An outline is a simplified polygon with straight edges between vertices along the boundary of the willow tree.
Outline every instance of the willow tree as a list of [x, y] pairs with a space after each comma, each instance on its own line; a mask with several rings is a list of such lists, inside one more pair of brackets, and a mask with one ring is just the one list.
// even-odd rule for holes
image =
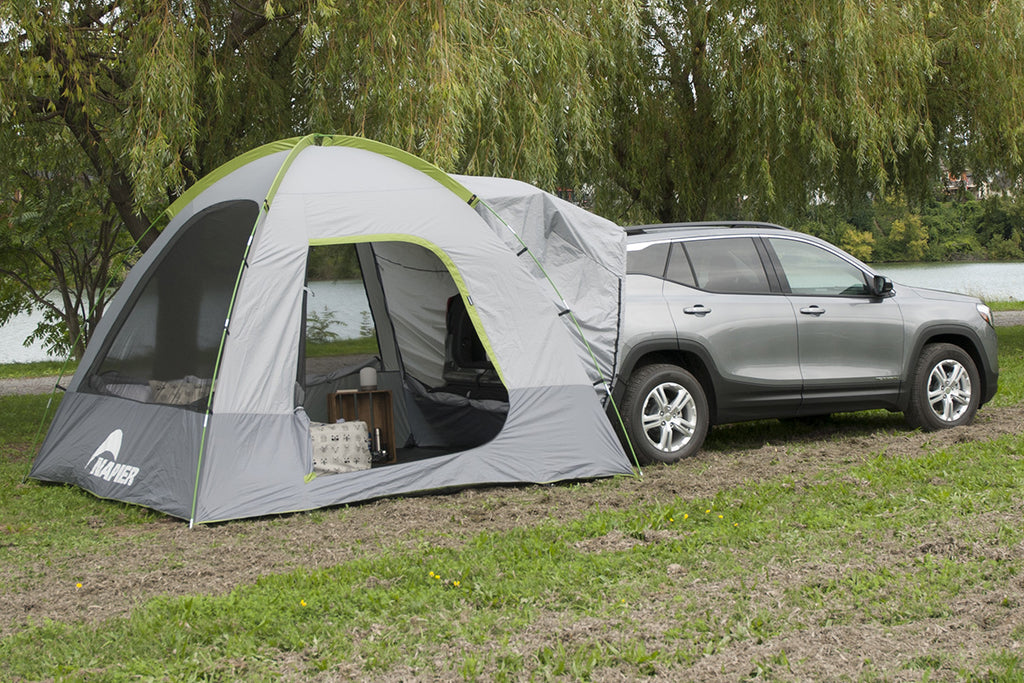
[[652, 0], [644, 5], [637, 70], [618, 100], [613, 120], [615, 147], [607, 196], [624, 195], [617, 215], [666, 221], [718, 217], [785, 217], [825, 197], [836, 199], [898, 189], [913, 197], [935, 185], [941, 165], [970, 165], [977, 173], [996, 168], [1019, 176], [1022, 166], [1024, 82], [1024, 2], [907, 3], [895, 0], [815, 0], [794, 2], [734, 0]]
[[[0, 189], [0, 219], [11, 238], [0, 252], [0, 270], [23, 267], [18, 250], [35, 229], [33, 207], [50, 205], [49, 226], [64, 224], [78, 245], [97, 246], [112, 231], [124, 231], [146, 249], [156, 237], [161, 209], [196, 179], [242, 151], [274, 139], [310, 132], [359, 134], [399, 146], [453, 171], [517, 176], [549, 186], [585, 180], [587, 163], [607, 147], [601, 136], [620, 55], [635, 44], [636, 16], [631, 3], [614, 0], [529, 2], [522, 0], [393, 3], [387, 0], [169, 0], [160, 4], [127, 0], [5, 0], [0, 6]], [[40, 300], [24, 282], [7, 280], [0, 322]], [[33, 278], [62, 294], [70, 284], [56, 276], [54, 260], [36, 259]], [[55, 209], [71, 195], [94, 219], [71, 220]], [[75, 277], [96, 278], [109, 270], [104, 262], [98, 269], [80, 269]], [[82, 249], [103, 261], [113, 249]], [[50, 154], [62, 158], [59, 171], [42, 161]], [[107, 292], [95, 281], [85, 289]]]

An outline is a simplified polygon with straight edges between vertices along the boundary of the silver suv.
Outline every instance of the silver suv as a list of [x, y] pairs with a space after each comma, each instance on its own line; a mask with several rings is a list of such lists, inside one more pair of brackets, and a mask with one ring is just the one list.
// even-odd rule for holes
[[966, 424], [997, 391], [997, 344], [990, 309], [974, 297], [898, 285], [831, 244], [814, 237], [769, 224], [732, 222], [636, 226], [627, 229], [628, 263], [623, 309], [624, 317], [616, 391], [626, 430], [641, 460], [672, 462], [698, 451], [711, 425], [765, 418], [807, 417], [878, 408], [903, 412], [910, 423], [929, 431]]

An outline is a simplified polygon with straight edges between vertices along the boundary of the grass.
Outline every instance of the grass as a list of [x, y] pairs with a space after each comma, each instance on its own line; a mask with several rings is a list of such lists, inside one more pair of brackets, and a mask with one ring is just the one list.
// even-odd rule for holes
[[985, 302], [993, 311], [1011, 311], [1024, 310], [1024, 300], [1009, 300], [1007, 301], [987, 301]]
[[318, 344], [307, 343], [306, 350], [307, 357], [341, 356], [345, 355], [366, 354], [375, 355], [380, 352], [375, 335]]
[[992, 402], [992, 406], [1000, 406], [1013, 405], [1024, 401], [1024, 326], [996, 328], [999, 344], [999, 362], [1000, 366], [999, 389]]
[[72, 375], [77, 368], [77, 361], [72, 360], [66, 364], [62, 361], [48, 361], [25, 363], [0, 364], [0, 379], [25, 378], [58, 375], [63, 371], [66, 376]]
[[[891, 630], [926, 620], [952, 618], [961, 595], [993, 592], [1022, 573], [1024, 561], [986, 555], [992, 536], [1005, 548], [1024, 541], [1019, 524], [986, 525], [980, 520], [1019, 514], [1024, 477], [1024, 437], [1015, 436], [913, 458], [877, 458], [813, 478], [800, 488], [779, 481], [735, 488], [708, 499], [680, 499], [614, 511], [597, 511], [577, 521], [548, 523], [495, 534], [480, 534], [463, 548], [422, 547], [349, 562], [325, 569], [270, 576], [225, 595], [150, 600], [127, 617], [92, 626], [54, 623], [30, 628], [0, 641], [0, 677], [35, 679], [66, 676], [88, 680], [128, 680], [156, 676], [163, 680], [275, 680], [284, 675], [305, 678], [354, 665], [356, 676], [384, 675], [503, 679], [585, 679], [612, 670], [634, 679], [719, 653], [736, 643], [758, 644], [775, 636], [866, 622]], [[524, 639], [544, 628], [567, 634], [580, 622], [590, 625], [584, 636], [558, 638], [524, 650]], [[954, 557], [929, 548], [937, 528], [963, 551]], [[594, 552], [587, 544], [608, 536], [625, 540], [610, 551]], [[1007, 655], [993, 648], [994, 667]], [[916, 664], [926, 671], [935, 664], [919, 658]]]
[[[1018, 434], [900, 457], [870, 453], [816, 475], [794, 474], [721, 490], [712, 497], [669, 496], [655, 503], [600, 510], [562, 521], [555, 511], [545, 523], [474, 535], [459, 548], [407, 542], [325, 568], [272, 575], [223, 595], [155, 598], [133, 608], [130, 616], [91, 624], [42, 622], [0, 640], [0, 680], [304, 680], [325, 672], [336, 678], [536, 680], [663, 676], [739, 648], [750, 654], [750, 679], [795, 680], [807, 656], [764, 646], [834, 629], [874, 628], [894, 642], [937, 624], [956, 623], [963, 603], [984, 603], [994, 622], [1019, 618], [1020, 596], [1005, 597], [1024, 574], [1022, 512], [1024, 484], [1024, 436]], [[144, 545], [159, 514], [94, 498], [74, 488], [21, 484], [46, 396], [0, 397], [0, 550], [4, 563], [30, 577], [58, 565], [68, 572], [87, 554], [117, 555], [128, 541]], [[960, 680], [1018, 681], [1024, 658], [1010, 643], [993, 637], [981, 659], [964, 663], [940, 643], [904, 659], [912, 679], [929, 679], [940, 670]], [[1024, 327], [1000, 329], [1001, 405], [1024, 401]], [[769, 421], [715, 431], [708, 448], [727, 452], [777, 435], [782, 440], [801, 426]], [[900, 417], [880, 412], [844, 416], [872, 431], [894, 428]], [[871, 661], [860, 663], [856, 681], [889, 681], [896, 674]], [[857, 658], [860, 645], [847, 642], [838, 651]], [[3, 595], [22, 588], [14, 578], [0, 585]], [[623, 482], [611, 479], [592, 485], [612, 489]], [[1024, 626], [1012, 638], [1024, 639]]]

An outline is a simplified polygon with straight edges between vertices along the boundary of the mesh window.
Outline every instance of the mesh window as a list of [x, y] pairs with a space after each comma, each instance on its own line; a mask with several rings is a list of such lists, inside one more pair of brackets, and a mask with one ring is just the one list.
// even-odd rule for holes
[[222, 332], [234, 285], [247, 241], [258, 215], [258, 205], [251, 201], [230, 201], [213, 206], [192, 218], [179, 232], [175, 241], [151, 267], [121, 317], [105, 348], [101, 353], [86, 384], [90, 391], [146, 402], [204, 408], [209, 392]]

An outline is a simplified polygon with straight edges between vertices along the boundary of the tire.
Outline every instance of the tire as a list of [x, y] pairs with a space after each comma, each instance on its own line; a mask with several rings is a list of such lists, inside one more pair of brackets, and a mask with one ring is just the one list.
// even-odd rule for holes
[[927, 345], [923, 348], [913, 375], [909, 403], [905, 416], [909, 423], [926, 431], [934, 431], [969, 424], [974, 418], [979, 407], [982, 388], [978, 371], [972, 358], [961, 348], [952, 344], [939, 343]]
[[627, 434], [641, 463], [672, 463], [694, 454], [700, 449], [709, 428], [709, 412], [705, 392], [694, 376], [681, 368], [666, 363], [642, 367], [628, 381], [623, 400], [623, 418]]

